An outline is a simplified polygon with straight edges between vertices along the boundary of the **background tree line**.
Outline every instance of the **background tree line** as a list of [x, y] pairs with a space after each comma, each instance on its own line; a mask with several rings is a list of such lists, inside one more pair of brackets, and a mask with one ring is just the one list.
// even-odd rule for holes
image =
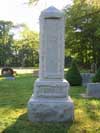
[[92, 63], [96, 63], [99, 67], [100, 63], [100, 1], [96, 0], [74, 0], [73, 3], [73, 5], [68, 7], [68, 6], [64, 9], [66, 17], [65, 37], [66, 47], [66, 53], [65, 51], [66, 56], [71, 56], [69, 57], [75, 58], [82, 67], [90, 67], [90, 66]]
[[[38, 44], [39, 42], [38, 33], [31, 31], [27, 26], [23, 25], [13, 25], [13, 23], [9, 21], [0, 21], [0, 67], [10, 66], [17, 67], [24, 67], [37, 66], [38, 64]], [[20, 29], [21, 27], [21, 30], [17, 39], [14, 36], [14, 32], [12, 31], [18, 30]]]
[[[66, 21], [65, 24], [65, 66], [68, 66], [70, 63], [72, 58], [75, 58], [80, 66], [82, 67], [89, 68], [92, 63], [96, 63], [99, 67], [100, 63], [100, 1], [96, 0], [73, 0], [73, 4], [64, 8], [65, 18]], [[3, 66], [14, 66], [18, 67], [22, 66], [25, 67], [34, 66], [38, 66], [38, 48], [39, 40], [38, 33], [34, 32], [24, 25], [17, 25], [15, 26], [12, 22], [6, 21], [0, 21], [0, 67]], [[16, 39], [14, 36], [14, 32], [11, 31], [20, 29], [21, 27], [20, 35], [19, 33], [19, 38]], [[30, 0], [29, 3], [30, 4], [37, 1], [38, 0]]]

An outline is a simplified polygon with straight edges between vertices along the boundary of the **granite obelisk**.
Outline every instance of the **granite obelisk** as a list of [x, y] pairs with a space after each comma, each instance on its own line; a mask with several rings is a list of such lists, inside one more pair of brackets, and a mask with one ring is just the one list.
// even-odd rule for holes
[[59, 10], [52, 6], [42, 11], [42, 12], [40, 16], [40, 48], [39, 55], [39, 78], [35, 81], [34, 88], [34, 92], [28, 103], [28, 113], [29, 119], [33, 122], [39, 122], [46, 121], [50, 122], [51, 121], [56, 122], [60, 122], [73, 120], [74, 112], [74, 107], [73, 102], [68, 94], [69, 84], [64, 78], [64, 16], [63, 12]]

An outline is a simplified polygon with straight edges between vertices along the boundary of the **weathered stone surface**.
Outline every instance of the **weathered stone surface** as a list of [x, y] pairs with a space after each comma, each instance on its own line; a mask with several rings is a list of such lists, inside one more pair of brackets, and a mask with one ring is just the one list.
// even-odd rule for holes
[[74, 112], [72, 111], [74, 111], [72, 99], [71, 101], [70, 97], [67, 99], [44, 99], [46, 98], [42, 99], [41, 98], [39, 99], [35, 99], [32, 97], [29, 102], [28, 106], [29, 112], [29, 120], [31, 120], [33, 122], [42, 122], [40, 121], [47, 122], [52, 122], [50, 121], [55, 122], [55, 121], [57, 122], [72, 121], [74, 117]]
[[10, 80], [15, 80], [15, 77], [5, 77], [5, 79]]
[[50, 121], [57, 122], [73, 120], [74, 113], [74, 106], [72, 101], [69, 97], [68, 94], [69, 84], [64, 78], [64, 17], [63, 13], [54, 7], [49, 7], [49, 8], [45, 10], [41, 13], [40, 20], [40, 39], [39, 68], [39, 79], [36, 80], [34, 86], [34, 91], [33, 95], [29, 101], [28, 104], [28, 112], [29, 118], [32, 122], [43, 121]]
[[91, 83], [92, 81], [92, 79], [94, 75], [94, 73], [81, 73], [82, 81], [82, 85], [86, 87], [88, 83]]
[[100, 83], [88, 83], [87, 86], [87, 96], [96, 98], [100, 98]]
[[51, 81], [53, 80], [46, 80], [48, 81], [44, 80], [37, 79], [35, 82], [34, 87], [35, 88], [36, 88], [34, 91], [34, 98], [38, 98], [36, 97], [41, 98], [67, 98], [68, 97], [68, 93], [69, 83], [65, 80], [59, 80], [55, 81], [57, 80]]
[[40, 16], [40, 60], [39, 64], [40, 62], [39, 68], [40, 66], [39, 77], [41, 79], [63, 79], [64, 77], [64, 16], [62, 12], [57, 9], [53, 7], [49, 7], [49, 8], [43, 11]]

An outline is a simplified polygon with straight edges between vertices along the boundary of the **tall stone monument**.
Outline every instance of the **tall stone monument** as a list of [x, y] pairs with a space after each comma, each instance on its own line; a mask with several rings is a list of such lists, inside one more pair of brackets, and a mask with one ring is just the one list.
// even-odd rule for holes
[[40, 121], [40, 122], [44, 121], [48, 121], [60, 122], [73, 120], [74, 112], [74, 108], [73, 103], [71, 99], [68, 95], [69, 84], [64, 78], [64, 14], [60, 11], [54, 7], [49, 7], [49, 8], [43, 11], [40, 16], [40, 49], [39, 68], [39, 79], [36, 80], [34, 86], [34, 92], [31, 98], [28, 103], [28, 112], [29, 118], [32, 122], [36, 122]]

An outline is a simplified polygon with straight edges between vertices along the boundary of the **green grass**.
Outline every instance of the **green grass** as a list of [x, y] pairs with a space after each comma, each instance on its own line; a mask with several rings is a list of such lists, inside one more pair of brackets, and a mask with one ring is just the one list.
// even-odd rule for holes
[[19, 75], [16, 79], [11, 81], [9, 80], [0, 79], [0, 133], [68, 133], [100, 133], [100, 99], [82, 99], [84, 98], [80, 97], [80, 93], [86, 92], [84, 87], [71, 87], [70, 92], [70, 94], [74, 102], [75, 108], [75, 117], [73, 122], [67, 123], [33, 123], [28, 120], [27, 113], [27, 103], [32, 93], [33, 89], [33, 83], [36, 78], [36, 77], [33, 78], [31, 74], [28, 74], [24, 75]]

